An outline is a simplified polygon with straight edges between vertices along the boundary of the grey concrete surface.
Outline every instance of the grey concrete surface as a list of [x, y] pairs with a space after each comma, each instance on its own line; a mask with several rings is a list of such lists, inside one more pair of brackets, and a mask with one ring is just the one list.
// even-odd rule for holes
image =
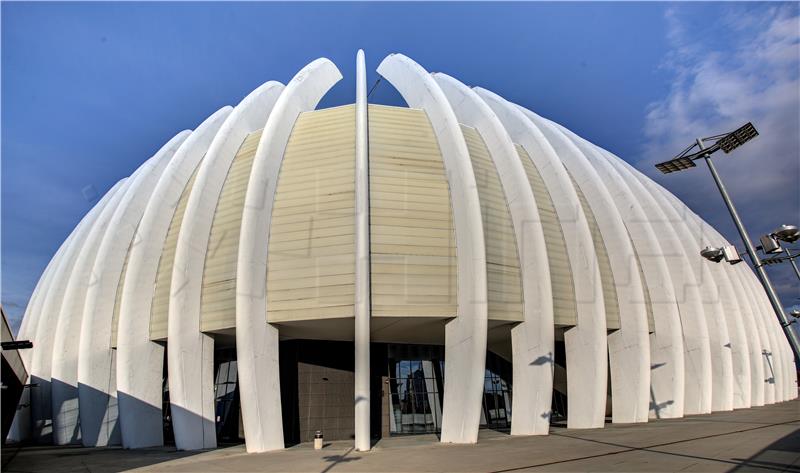
[[757, 471], [800, 472], [800, 399], [770, 406], [633, 425], [606, 425], [605, 429], [573, 430], [555, 427], [547, 437], [511, 437], [498, 431], [482, 430], [477, 445], [445, 445], [437, 443], [434, 436], [395, 437], [379, 441], [371, 452], [361, 453], [352, 449], [352, 441], [330, 442], [322, 451], [314, 451], [310, 444], [303, 444], [275, 453], [246, 454], [243, 445], [202, 452], [178, 452], [169, 448], [134, 450], [69, 447], [26, 447], [19, 449], [7, 465], [8, 456], [14, 453], [12, 446], [4, 449], [4, 472], [105, 472], [128, 471], [201, 472], [347, 472], [425, 472], [446, 471], [475, 472], [571, 471], [614, 472]]

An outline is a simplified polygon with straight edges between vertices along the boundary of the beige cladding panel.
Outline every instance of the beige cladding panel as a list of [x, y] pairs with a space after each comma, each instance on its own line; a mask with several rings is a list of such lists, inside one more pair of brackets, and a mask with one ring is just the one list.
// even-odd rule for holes
[[116, 349], [117, 343], [117, 335], [119, 318], [120, 306], [124, 285], [125, 277], [131, 252], [133, 246], [136, 240], [136, 235], [134, 235], [134, 240], [132, 240], [127, 251], [125, 260], [120, 274], [120, 278], [116, 291], [115, 302], [112, 319], [111, 336], [111, 347]]
[[521, 279], [515, 232], [501, 182], [484, 141], [477, 130], [462, 124], [461, 129], [468, 147], [479, 195], [486, 249], [488, 292], [488, 316], [489, 320], [523, 321]]
[[267, 274], [267, 321], [272, 322], [285, 322], [329, 318], [354, 317], [355, 259], [354, 237], [355, 187], [355, 105], [332, 108], [302, 113], [295, 124], [285, 151], [277, 184], [270, 229]]
[[550, 270], [553, 297], [554, 325], [571, 326], [577, 325], [577, 311], [574, 286], [565, 243], [561, 227], [551, 197], [539, 172], [524, 148], [517, 144], [517, 151], [523, 164], [528, 180], [532, 188], [536, 202], [544, 234]]
[[371, 291], [373, 316], [452, 317], [457, 315], [457, 267], [455, 243], [448, 184], [443, 163], [434, 132], [424, 111], [405, 108], [369, 105], [370, 234], [371, 256]]
[[207, 249], [203, 277], [201, 299], [201, 331], [221, 330], [235, 327], [236, 271], [241, 221], [245, 197], [253, 162], [260, 138], [262, 129], [252, 133], [244, 140], [232, 162], [218, 200]]
[[605, 244], [594, 214], [584, 194], [576, 182], [571, 174], [567, 171], [578, 196], [583, 210], [588, 222], [594, 245], [601, 277], [601, 282], [603, 293], [606, 318], [607, 330], [615, 330], [620, 328], [619, 308], [614, 277], [611, 268], [609, 258]]
[[168, 317], [170, 290], [177, 239], [183, 219], [189, 195], [193, 186], [197, 169], [187, 183], [179, 200], [171, 221], [161, 254], [156, 278], [154, 294], [151, 308], [150, 329], [150, 339], [155, 340], [166, 340], [168, 327]]

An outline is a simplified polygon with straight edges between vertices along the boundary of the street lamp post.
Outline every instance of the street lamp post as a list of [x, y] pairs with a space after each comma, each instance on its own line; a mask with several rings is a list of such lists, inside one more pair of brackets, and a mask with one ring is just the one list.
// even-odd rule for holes
[[788, 248], [786, 250], [787, 254], [787, 258], [792, 266], [797, 277], [800, 281], [800, 270], [795, 260], [795, 258], [799, 255], [795, 254], [793, 255]]
[[[711, 159], [711, 154], [722, 149], [726, 154], [758, 135], [757, 131], [750, 122], [733, 132], [704, 139], [699, 138], [695, 141], [700, 150], [690, 154], [695, 145], [690, 146], [677, 157], [669, 161], [659, 164], [655, 167], [665, 174], [684, 170], [697, 166], [693, 160], [701, 158], [705, 160], [740, 235], [762, 285], [785, 333], [793, 349], [796, 361], [800, 362], [800, 341], [796, 333], [791, 329], [790, 324], [769, 278], [750, 238], [728, 193]], [[705, 148], [704, 141], [717, 140], [710, 148]]]

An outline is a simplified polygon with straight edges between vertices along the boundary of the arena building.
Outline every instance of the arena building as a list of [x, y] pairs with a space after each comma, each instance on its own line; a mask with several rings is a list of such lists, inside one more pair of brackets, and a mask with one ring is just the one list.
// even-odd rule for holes
[[193, 130], [178, 133], [129, 177], [119, 181], [80, 222], [47, 266], [30, 300], [18, 337], [35, 343], [21, 354], [32, 383], [17, 411], [10, 439], [92, 446], [150, 447], [172, 442], [180, 449], [201, 449], [244, 439], [249, 452], [280, 449], [323, 432], [326, 440], [354, 438], [356, 449], [369, 450], [372, 437], [437, 432], [442, 442], [474, 443], [480, 428], [508, 429], [511, 435], [545, 435], [554, 420], [573, 428], [602, 428], [608, 416], [614, 423], [637, 423], [781, 402], [798, 396], [793, 356], [758, 281], [746, 265], [715, 264], [698, 256], [702, 247], [728, 245], [724, 238], [676, 198], [621, 159], [564, 128], [485, 89], [468, 86], [445, 74], [430, 72], [398, 53], [386, 57], [376, 71], [408, 103], [408, 108], [368, 103], [364, 54], [356, 58], [356, 104], [317, 110], [318, 101], [343, 77], [332, 61], [318, 58], [286, 84], [268, 81], [234, 106], [221, 108]]

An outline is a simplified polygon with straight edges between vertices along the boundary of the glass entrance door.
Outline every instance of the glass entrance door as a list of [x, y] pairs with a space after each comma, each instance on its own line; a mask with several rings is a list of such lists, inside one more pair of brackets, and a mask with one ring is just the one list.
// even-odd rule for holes
[[394, 361], [390, 360], [390, 432], [394, 434], [416, 434], [441, 432], [441, 404], [442, 400], [441, 377], [442, 369], [440, 365], [428, 360], [404, 360]]

